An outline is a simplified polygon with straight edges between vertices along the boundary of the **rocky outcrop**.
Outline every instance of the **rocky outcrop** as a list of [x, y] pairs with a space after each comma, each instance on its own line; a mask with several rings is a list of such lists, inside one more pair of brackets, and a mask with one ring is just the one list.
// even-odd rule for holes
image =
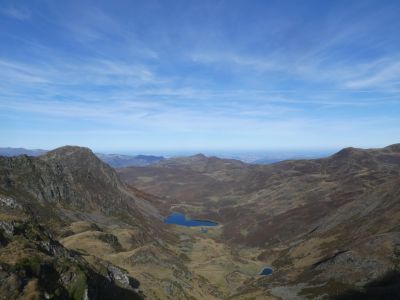
[[32, 299], [114, 299], [142, 299], [138, 292], [139, 282], [117, 267], [105, 262], [101, 262], [98, 269], [93, 268], [77, 253], [66, 249], [57, 241], [40, 225], [33, 218], [23, 220], [0, 221], [0, 236], [8, 242], [0, 244], [0, 298], [7, 299], [18, 299], [22, 297], [33, 297]]
[[[139, 282], [133, 278], [124, 270], [98, 258], [96, 248], [84, 254], [96, 258], [96, 263], [86, 261], [82, 256], [82, 252], [70, 250], [64, 247], [55, 237], [67, 232], [70, 224], [77, 221], [89, 221], [93, 224], [102, 224], [132, 228], [139, 232], [146, 241], [158, 240], [163, 231], [158, 225], [162, 221], [154, 217], [158, 212], [150, 203], [131, 192], [127, 186], [121, 182], [113, 169], [98, 158], [87, 148], [66, 146], [37, 157], [20, 156], [16, 157], [0, 157], [0, 298], [15, 299], [26, 296], [36, 299], [140, 299]], [[109, 245], [117, 252], [123, 249], [117, 237], [112, 234], [100, 231], [99, 226], [87, 230], [96, 230], [100, 240]], [[147, 207], [151, 212], [151, 218], [146, 212]]]
[[[49, 152], [38, 157], [19, 156], [15, 157], [0, 157], [0, 190], [5, 195], [18, 196], [19, 204], [44, 221], [60, 217], [64, 220], [69, 217], [79, 214], [85, 214], [94, 212], [107, 216], [118, 216], [119, 219], [151, 230], [157, 222], [161, 223], [161, 218], [157, 210], [146, 200], [141, 198], [131, 191], [119, 178], [114, 170], [109, 166], [101, 161], [90, 149], [71, 146], [65, 146]], [[3, 196], [0, 200], [0, 205], [13, 205], [9, 201], [12, 197]], [[154, 220], [150, 223], [146, 215], [151, 215]]]

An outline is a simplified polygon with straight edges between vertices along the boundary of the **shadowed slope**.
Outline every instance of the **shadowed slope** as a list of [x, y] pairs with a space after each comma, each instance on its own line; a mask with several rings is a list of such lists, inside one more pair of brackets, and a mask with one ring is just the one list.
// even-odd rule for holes
[[[128, 214], [144, 222], [143, 216], [148, 214], [159, 215], [155, 209], [146, 210], [144, 205], [139, 205], [144, 201], [139, 197], [135, 197], [119, 179], [114, 170], [95, 156], [90, 149], [70, 146], [66, 146], [49, 152], [39, 157], [33, 157], [23, 156], [6, 158], [0, 156], [0, 187], [5, 193], [21, 195], [22, 202], [26, 197], [26, 204], [35, 210], [35, 205], [31, 204], [37, 201], [41, 208], [52, 210], [56, 209], [80, 212], [88, 212], [110, 215]], [[53, 203], [49, 207], [48, 203]]]

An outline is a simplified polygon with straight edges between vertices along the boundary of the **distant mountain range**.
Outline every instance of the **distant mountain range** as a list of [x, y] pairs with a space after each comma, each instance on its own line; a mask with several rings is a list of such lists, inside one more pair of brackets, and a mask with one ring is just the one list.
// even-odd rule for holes
[[46, 153], [49, 150], [37, 149], [32, 149], [18, 148], [2, 147], [4, 148], [0, 148], [0, 156], [6, 156], [8, 157], [22, 155], [34, 156], [38, 156]]
[[[235, 160], [239, 160], [246, 163], [255, 164], [268, 164], [275, 163], [280, 161], [298, 159], [313, 159], [325, 157], [334, 153], [335, 151], [322, 150], [296, 151], [275, 151], [271, 151], [257, 152], [253, 153], [252, 151], [240, 153], [215, 153], [210, 157], [216, 157]], [[146, 166], [166, 160], [165, 156], [144, 155], [107, 154], [103, 153], [95, 153], [99, 158], [114, 168], [120, 168], [132, 166]], [[47, 152], [49, 150], [37, 149], [13, 148], [8, 147], [4, 148], [0, 148], [0, 155], [5, 156], [16, 156], [20, 155], [37, 156], [41, 155]], [[191, 157], [201, 156], [202, 154], [191, 156], [188, 153], [184, 154], [171, 153], [166, 155], [169, 158], [167, 163], [173, 163], [175, 159], [190, 160]]]
[[267, 151], [264, 153], [259, 154], [259, 157], [249, 160], [244, 160], [245, 162], [255, 164], [269, 164], [278, 162], [286, 160], [312, 159], [322, 158], [331, 155], [337, 151], [331, 150], [311, 150], [287, 151], [281, 150], [283, 151]]
[[[110, 154], [96, 153], [94, 154], [104, 162], [115, 168], [133, 166], [145, 166], [164, 160], [165, 158], [161, 156], [145, 155], [135, 155], [137, 156], [114, 154]], [[42, 155], [48, 152], [48, 150], [39, 149], [35, 149], [15, 148], [6, 147], [4, 148], [0, 148], [0, 156], [5, 156], [9, 157], [23, 155], [33, 156], [37, 156]]]

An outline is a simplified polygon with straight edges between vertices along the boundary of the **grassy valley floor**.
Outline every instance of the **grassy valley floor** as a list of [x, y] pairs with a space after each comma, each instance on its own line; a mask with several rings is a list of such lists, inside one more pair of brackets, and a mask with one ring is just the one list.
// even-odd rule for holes
[[[263, 252], [259, 249], [253, 248], [234, 249], [227, 245], [218, 241], [221, 230], [220, 226], [207, 228], [207, 232], [203, 232], [200, 227], [185, 227], [173, 225], [167, 225], [171, 231], [175, 232], [179, 238], [179, 242], [161, 248], [147, 242], [141, 241], [139, 232], [133, 228], [122, 228], [118, 226], [104, 228], [100, 228], [93, 224], [80, 221], [71, 224], [69, 230], [71, 235], [63, 238], [60, 242], [66, 247], [81, 252], [89, 262], [95, 263], [95, 255], [116, 265], [126, 270], [141, 282], [141, 288], [149, 299], [163, 299], [167, 297], [173, 299], [224, 299], [233, 297], [248, 283], [253, 282], [262, 276], [258, 275], [264, 266], [268, 265], [266, 261], [260, 261], [257, 257]], [[258, 294], [264, 298], [269, 294], [258, 290]]]

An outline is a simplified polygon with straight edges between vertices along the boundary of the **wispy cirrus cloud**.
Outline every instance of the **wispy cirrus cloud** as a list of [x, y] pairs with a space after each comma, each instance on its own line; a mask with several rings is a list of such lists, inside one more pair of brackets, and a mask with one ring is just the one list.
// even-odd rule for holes
[[380, 57], [368, 62], [356, 62], [351, 65], [346, 61], [338, 61], [333, 64], [329, 63], [325, 63], [324, 59], [319, 60], [315, 57], [311, 61], [299, 60], [291, 61], [281, 56], [258, 57], [242, 55], [231, 53], [222, 52], [220, 53], [195, 53], [191, 55], [191, 59], [197, 63], [215, 66], [221, 66], [226, 69], [246, 73], [253, 72], [256, 74], [270, 74], [272, 75], [281, 73], [286, 74], [285, 80], [289, 77], [311, 82], [326, 82], [331, 84], [334, 89], [354, 89], [352, 90], [378, 89], [389, 92], [392, 91], [399, 91], [400, 85], [400, 61], [396, 55], [387, 57]]
[[[2, 69], [0, 76], [4, 82], [11, 83], [14, 85], [23, 84], [72, 85], [80, 85], [84, 84], [93, 85], [121, 85], [136, 86], [144, 84], [159, 82], [161, 79], [157, 78], [153, 72], [146, 66], [141, 64], [130, 64], [125, 62], [102, 59], [88, 59], [83, 61], [79, 60], [72, 61], [58, 60], [54, 57], [51, 62], [49, 59], [44, 63], [24, 63], [0, 58], [0, 65]], [[12, 88], [12, 85], [7, 87]]]
[[394, 89], [400, 92], [400, 59], [383, 59], [364, 66], [364, 70], [358, 74], [356, 72], [352, 79], [345, 83], [346, 86], [353, 89], [371, 88]]
[[[240, 3], [228, 5], [222, 1], [217, 7], [211, 4], [171, 5], [126, 2], [123, 7], [102, 3], [72, 2], [65, 3], [48, 2], [39, 9], [28, 5], [29, 18], [20, 17], [31, 22], [17, 22], [6, 17], [10, 30], [0, 32], [0, 36], [5, 42], [0, 45], [0, 114], [10, 132], [20, 132], [23, 137], [23, 128], [29, 128], [44, 139], [47, 132], [59, 130], [69, 136], [67, 142], [75, 142], [74, 133], [85, 142], [96, 135], [93, 145], [105, 145], [117, 135], [115, 142], [128, 148], [130, 139], [156, 147], [158, 140], [176, 147], [222, 144], [226, 147], [265, 147], [269, 145], [318, 145], [322, 143], [367, 139], [380, 140], [374, 128], [383, 128], [387, 140], [397, 132], [393, 127], [399, 122], [393, 117], [399, 109], [399, 62], [397, 37], [389, 32], [388, 21], [396, 22], [395, 9], [377, 7], [373, 10], [366, 4], [354, 3], [344, 10], [341, 4], [332, 3], [330, 8], [313, 14], [314, 4], [309, 4], [295, 13], [283, 7], [273, 7], [262, 3], [246, 8], [251, 11], [251, 20], [243, 17], [244, 9]], [[3, 130], [1, 136], [15, 137]], [[37, 28], [48, 28], [45, 34]]]

